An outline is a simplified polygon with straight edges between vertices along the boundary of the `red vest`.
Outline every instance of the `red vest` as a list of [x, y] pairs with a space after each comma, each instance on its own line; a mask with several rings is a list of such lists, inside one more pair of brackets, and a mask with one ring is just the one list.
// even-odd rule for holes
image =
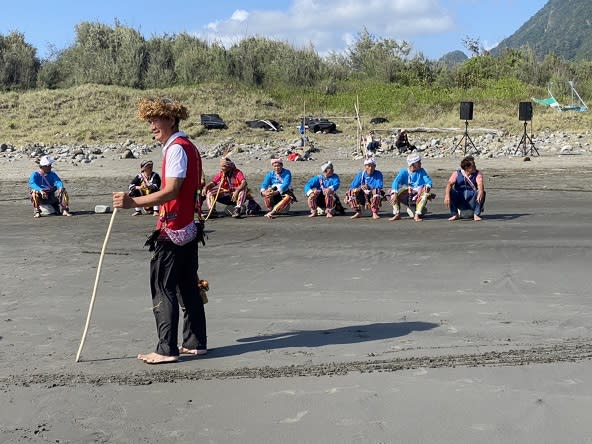
[[[169, 201], [161, 205], [160, 216], [156, 226], [157, 229], [168, 228], [174, 230], [178, 230], [183, 228], [190, 224], [194, 219], [195, 203], [197, 191], [202, 170], [201, 158], [197, 149], [193, 143], [186, 137], [177, 137], [169, 146], [173, 144], [179, 144], [183, 149], [187, 157], [187, 171], [179, 192], [176, 198]], [[166, 149], [162, 165], [162, 189], [166, 188]]]

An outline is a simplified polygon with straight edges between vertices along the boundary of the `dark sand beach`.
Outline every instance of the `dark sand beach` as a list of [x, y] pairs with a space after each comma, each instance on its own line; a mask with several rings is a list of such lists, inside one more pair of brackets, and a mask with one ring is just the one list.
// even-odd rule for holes
[[[390, 207], [384, 206], [378, 221], [345, 217], [308, 219], [301, 184], [318, 170], [318, 162], [291, 162], [300, 201], [292, 207], [293, 214], [270, 221], [262, 217], [237, 220], [226, 217], [207, 221], [208, 244], [200, 249], [200, 275], [212, 285], [206, 307], [210, 354], [195, 359], [185, 358], [175, 364], [148, 366], [135, 358], [138, 353], [152, 351], [157, 342], [148, 285], [148, 251], [141, 246], [154, 224], [153, 216], [130, 217], [131, 211], [119, 211], [114, 223], [88, 337], [79, 363], [74, 362], [91, 296], [99, 255], [111, 214], [93, 214], [95, 204], [110, 204], [109, 192], [125, 188], [139, 161], [112, 161], [99, 169], [56, 168], [70, 190], [74, 216], [33, 219], [24, 184], [32, 163], [1, 165], [6, 178], [0, 184], [0, 442], [13, 443], [332, 443], [591, 442], [592, 376], [592, 308], [590, 276], [592, 254], [591, 156], [543, 156], [526, 163], [516, 158], [477, 160], [485, 174], [488, 193], [483, 222], [450, 222], [441, 197], [446, 178], [459, 159], [425, 160], [434, 181], [437, 198], [424, 222], [388, 221]], [[264, 161], [241, 165], [256, 188], [269, 165]], [[360, 165], [357, 161], [337, 160], [336, 169], [347, 183]], [[402, 161], [390, 159], [381, 165], [388, 185]], [[204, 162], [211, 175], [218, 160]]]

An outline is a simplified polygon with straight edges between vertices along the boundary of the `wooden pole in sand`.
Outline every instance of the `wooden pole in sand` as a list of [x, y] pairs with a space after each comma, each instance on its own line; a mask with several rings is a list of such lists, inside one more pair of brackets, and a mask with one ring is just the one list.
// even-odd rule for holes
[[356, 104], [354, 105], [356, 114], [357, 126], [357, 135], [356, 140], [357, 138], [356, 144], [357, 142], [358, 147], [355, 151], [360, 150], [362, 155], [364, 155], [365, 151], [362, 145], [361, 140], [362, 135], [363, 131], [361, 120], [359, 112], [359, 96], [357, 96], [356, 99]]
[[105, 252], [108, 242], [115, 217], [118, 209], [114, 208], [110, 221], [106, 234], [100, 255], [94, 286], [84, 329], [81, 340], [76, 357], [75, 362], [79, 362], [80, 355], [85, 341], [93, 309], [100, 276]]
[[303, 111], [302, 128], [302, 135], [301, 133], [303, 150], [306, 151], [306, 144], [307, 140], [306, 135], [306, 127], [305, 123], [306, 119], [306, 104], [304, 99], [303, 104]]

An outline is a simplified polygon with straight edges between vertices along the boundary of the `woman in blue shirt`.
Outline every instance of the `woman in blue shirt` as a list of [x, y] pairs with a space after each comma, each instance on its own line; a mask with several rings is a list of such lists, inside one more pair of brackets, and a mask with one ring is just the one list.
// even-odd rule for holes
[[364, 207], [370, 207], [373, 219], [377, 219], [381, 218], [378, 214], [381, 203], [384, 197], [383, 184], [383, 174], [378, 170], [376, 170], [376, 162], [374, 158], [369, 158], [364, 161], [364, 170], [359, 172], [355, 177], [351, 184], [349, 189], [346, 194], [346, 201], [355, 212], [351, 219], [361, 218]]
[[336, 193], [340, 185], [340, 180], [338, 175], [334, 173], [334, 168], [332, 163], [329, 161], [321, 166], [321, 174], [313, 177], [308, 180], [304, 187], [304, 191], [307, 197], [307, 203], [311, 211], [309, 217], [314, 217], [318, 214], [323, 214], [323, 208], [327, 218], [333, 218], [336, 208], [341, 212], [343, 208]]
[[[427, 201], [436, 197], [430, 192], [432, 185], [432, 181], [427, 172], [421, 167], [421, 156], [418, 154], [411, 154], [407, 156], [408, 168], [401, 168], [398, 174], [392, 182], [391, 191], [391, 202], [393, 206], [393, 217], [390, 218], [391, 221], [400, 220], [400, 204], [405, 203], [408, 207], [407, 213], [417, 222], [421, 221], [427, 209]], [[415, 205], [415, 211], [411, 208]]]

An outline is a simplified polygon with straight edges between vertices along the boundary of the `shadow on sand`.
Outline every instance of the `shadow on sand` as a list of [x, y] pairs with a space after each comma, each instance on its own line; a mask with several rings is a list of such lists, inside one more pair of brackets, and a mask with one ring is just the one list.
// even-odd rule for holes
[[[484, 212], [481, 216], [484, 221], [489, 220], [512, 220], [531, 215], [531, 213], [499, 213], [497, 214]], [[425, 216], [425, 220], [447, 220], [451, 215], [448, 213], [429, 213]], [[474, 219], [471, 218], [467, 219], [461, 219], [460, 222], [467, 221], [471, 221]], [[405, 214], [403, 217], [406, 218]]]
[[423, 331], [435, 328], [440, 324], [425, 322], [395, 322], [391, 323], [379, 323], [359, 325], [322, 330], [298, 330], [281, 333], [238, 339], [236, 344], [211, 349], [209, 354], [198, 359], [234, 356], [251, 352], [290, 348], [307, 348], [320, 347], [328, 345], [352, 344], [401, 337], [409, 334], [414, 331]]
[[[236, 344], [209, 349], [207, 355], [201, 356], [192, 356], [184, 355], [180, 357], [179, 361], [190, 361], [196, 359], [200, 360], [234, 356], [252, 352], [289, 348], [307, 348], [322, 347], [328, 345], [351, 344], [401, 337], [409, 334], [414, 331], [424, 331], [436, 328], [439, 324], [424, 322], [393, 322], [389, 323], [379, 323], [359, 325], [322, 330], [298, 330], [280, 333], [238, 339]], [[95, 362], [119, 360], [136, 359], [135, 356], [125, 356], [91, 359], [81, 359], [80, 362]]]

